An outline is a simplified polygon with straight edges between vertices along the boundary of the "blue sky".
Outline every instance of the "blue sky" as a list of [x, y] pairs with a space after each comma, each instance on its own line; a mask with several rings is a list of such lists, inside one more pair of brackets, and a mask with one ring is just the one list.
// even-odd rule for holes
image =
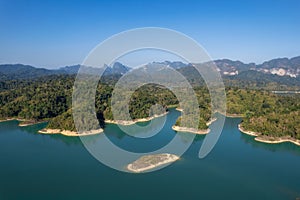
[[111, 0], [105, 1], [58, 1], [52, 0], [30, 1], [0, 0], [0, 63], [20, 63], [29, 64], [39, 67], [53, 68], [80, 63], [97, 44], [114, 34], [130, 29], [149, 26], [169, 28], [183, 33], [193, 38], [204, 47], [213, 59], [226, 58], [248, 62], [259, 62], [278, 57], [291, 57], [300, 55], [300, 0], [284, 0], [220, 1], [216, 0], [204, 1], [181, 1], [171, 0], [151, 1], [135, 0], [127, 1], [121, 0], [115, 1]]

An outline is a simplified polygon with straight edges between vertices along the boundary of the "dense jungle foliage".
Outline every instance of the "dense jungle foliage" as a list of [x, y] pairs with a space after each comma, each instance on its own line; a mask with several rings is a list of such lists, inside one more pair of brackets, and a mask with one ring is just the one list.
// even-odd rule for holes
[[[12, 118], [13, 117], [37, 121], [49, 121], [48, 128], [56, 128], [64, 130], [76, 130], [74, 125], [71, 107], [72, 107], [72, 95], [74, 80], [74, 75], [53, 75], [39, 78], [32, 81], [3, 81], [0, 87], [0, 119]], [[260, 89], [243, 89], [230, 86], [226, 87], [227, 105], [227, 114], [238, 114], [243, 116], [242, 124], [245, 129], [262, 133], [263, 135], [279, 137], [280, 136], [290, 136], [294, 138], [300, 139], [300, 120], [299, 116], [300, 108], [300, 95], [295, 94], [291, 95], [275, 95], [268, 91]], [[129, 104], [129, 111], [132, 119], [144, 118], [156, 113], [149, 112], [153, 106], [159, 104], [166, 111], [170, 105], [178, 105], [178, 100], [174, 94], [169, 90], [161, 86], [152, 84], [147, 84], [132, 93]], [[102, 128], [104, 125], [104, 120], [113, 120], [113, 115], [111, 109], [111, 100], [116, 77], [108, 77], [98, 84], [95, 100], [95, 112]], [[193, 86], [198, 99], [200, 115], [198, 129], [207, 129], [206, 123], [211, 119], [211, 107], [210, 96], [206, 87], [202, 86]], [[175, 124], [180, 126], [180, 118]]]

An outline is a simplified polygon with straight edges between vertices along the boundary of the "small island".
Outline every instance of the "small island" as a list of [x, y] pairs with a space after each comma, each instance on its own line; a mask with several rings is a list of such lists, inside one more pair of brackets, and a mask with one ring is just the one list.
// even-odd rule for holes
[[179, 159], [179, 157], [173, 154], [165, 153], [161, 153], [163, 154], [147, 155], [141, 157], [137, 160], [132, 163], [127, 165], [127, 169], [132, 172], [138, 173], [147, 171], [148, 170], [153, 169], [162, 165], [173, 162]]

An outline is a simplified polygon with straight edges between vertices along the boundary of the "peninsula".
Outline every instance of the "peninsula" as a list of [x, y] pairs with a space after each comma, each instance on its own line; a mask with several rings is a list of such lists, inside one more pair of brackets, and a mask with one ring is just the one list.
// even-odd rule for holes
[[271, 144], [276, 144], [285, 142], [289, 142], [294, 144], [300, 146], [300, 140], [293, 138], [289, 136], [276, 137], [272, 136], [267, 136], [262, 134], [262, 133], [246, 130], [243, 128], [241, 124], [240, 125], [239, 123], [238, 128], [240, 131], [241, 132], [248, 135], [256, 137], [254, 139], [254, 140], [260, 142]]

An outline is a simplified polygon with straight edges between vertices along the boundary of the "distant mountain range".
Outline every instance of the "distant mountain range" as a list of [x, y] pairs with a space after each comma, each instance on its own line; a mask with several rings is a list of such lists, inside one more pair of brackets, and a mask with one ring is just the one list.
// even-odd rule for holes
[[220, 60], [216, 60], [215, 62], [218, 67], [223, 75], [236, 75], [244, 71], [249, 71], [249, 70], [261, 72], [267, 74], [272, 74], [280, 76], [289, 76], [295, 78], [299, 76], [300, 74], [300, 56], [289, 59], [287, 58], [279, 58], [264, 62], [264, 63], [257, 65], [255, 63], [245, 64], [239, 61], [233, 61], [226, 59]]
[[18, 80], [22, 79], [35, 78], [43, 76], [51, 75], [56, 74], [58, 70], [50, 70], [42, 68], [36, 68], [32, 66], [28, 65], [16, 64], [3, 64], [5, 65], [0, 65], [0, 80]]
[[[215, 60], [214, 62], [218, 68], [222, 76], [234, 80], [239, 80], [237, 79], [246, 80], [259, 81], [267, 79], [273, 81], [287, 83], [290, 84], [300, 84], [300, 56], [289, 59], [287, 58], [279, 58], [264, 62], [265, 63], [259, 64], [251, 63], [247, 64], [240, 61], [234, 61], [227, 59]], [[32, 66], [19, 64], [2, 64], [0, 67], [0, 80], [11, 80], [32, 79], [44, 76], [53, 75], [72, 74], [76, 74], [81, 66], [81, 65], [68, 66], [57, 69], [53, 69], [37, 68]], [[190, 72], [191, 64], [180, 62], [163, 61], [165, 62], [152, 62], [166, 65], [175, 69], [181, 72], [186, 76], [192, 76], [192, 70]], [[122, 75], [129, 71], [131, 68], [116, 61], [112, 66], [107, 66], [104, 75]]]
[[[81, 66], [82, 65], [75, 65], [62, 67], [58, 69], [53, 69], [37, 68], [29, 65], [17, 64], [4, 64], [0, 65], [0, 80], [16, 80], [29, 79], [33, 79], [45, 76], [53, 75], [76, 74]], [[115, 62], [112, 67], [108, 66], [104, 66], [107, 67], [104, 73], [104, 75], [122, 75], [128, 71], [130, 70], [130, 68], [118, 62]], [[96, 68], [90, 68], [93, 69], [97, 71]]]
[[[240, 61], [234, 61], [227, 59], [222, 59], [213, 61], [216, 65], [223, 76], [234, 76], [246, 71], [252, 71], [251, 74], [253, 74], [253, 71], [265, 73], [263, 74], [269, 74], [281, 76], [287, 76], [295, 78], [300, 76], [300, 56], [289, 59], [287, 58], [279, 58], [264, 62], [265, 63], [259, 64], [251, 63], [247, 64]], [[165, 64], [175, 69], [180, 69], [180, 68], [189, 66], [191, 64], [187, 64], [180, 62], [176, 62], [164, 61], [166, 62], [161, 62], [161, 64]]]

